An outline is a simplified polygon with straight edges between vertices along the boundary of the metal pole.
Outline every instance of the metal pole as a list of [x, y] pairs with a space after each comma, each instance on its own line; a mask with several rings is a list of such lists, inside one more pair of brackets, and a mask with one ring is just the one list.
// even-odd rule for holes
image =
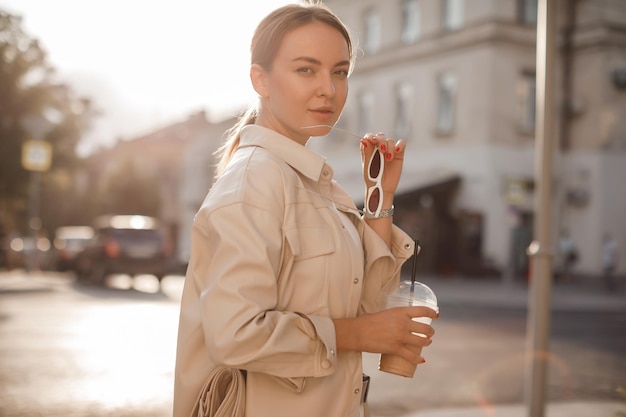
[[555, 0], [538, 0], [538, 9], [536, 51], [536, 111], [535, 180], [536, 185], [534, 234], [535, 239], [528, 249], [531, 260], [531, 279], [529, 297], [529, 310], [527, 326], [527, 339], [529, 360], [525, 384], [525, 394], [528, 407], [528, 417], [543, 417], [545, 412], [548, 346], [550, 327], [552, 272], [551, 218], [552, 200], [552, 138], [553, 134], [552, 123], [553, 104], [552, 77], [554, 50], [555, 12]]
[[24, 169], [31, 171], [30, 184], [29, 219], [29, 225], [33, 241], [33, 245], [26, 261], [26, 268], [28, 272], [39, 269], [40, 265], [38, 242], [39, 233], [42, 227], [40, 215], [41, 195], [41, 172], [47, 171], [50, 167], [52, 155], [52, 149], [49, 142], [44, 141], [46, 134], [53, 126], [52, 122], [42, 115], [35, 114], [25, 116], [21, 121], [24, 128], [30, 135], [32, 139], [24, 142], [22, 152], [22, 165]]
[[38, 242], [39, 233], [41, 226], [40, 213], [41, 175], [39, 171], [31, 171], [30, 186], [29, 219], [29, 224], [33, 245], [32, 250], [27, 254], [26, 267], [27, 272], [31, 272], [39, 269], [39, 257]]

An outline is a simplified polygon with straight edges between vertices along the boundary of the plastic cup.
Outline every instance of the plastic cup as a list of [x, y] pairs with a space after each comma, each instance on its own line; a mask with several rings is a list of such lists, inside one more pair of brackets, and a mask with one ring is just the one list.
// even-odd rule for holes
[[[437, 299], [433, 291], [425, 284], [418, 282], [413, 283], [406, 281], [402, 281], [397, 289], [388, 295], [387, 300], [387, 308], [413, 306], [425, 306], [430, 308], [437, 312], [439, 311], [437, 303]], [[408, 361], [401, 357], [395, 355], [382, 353], [380, 356], [378, 369], [382, 371], [406, 377], [413, 377], [416, 369], [417, 365]], [[432, 320], [430, 317], [414, 317], [413, 321], [430, 324]], [[413, 350], [416, 354], [421, 355], [422, 347], [410, 346], [409, 348]], [[420, 337], [426, 337], [424, 334], [414, 333], [413, 334]], [[413, 284], [413, 291], [410, 289]]]

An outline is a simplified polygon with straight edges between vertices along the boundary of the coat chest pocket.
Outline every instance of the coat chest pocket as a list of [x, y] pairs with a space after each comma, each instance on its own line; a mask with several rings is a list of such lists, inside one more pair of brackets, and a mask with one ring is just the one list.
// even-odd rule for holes
[[330, 257], [336, 250], [331, 230], [317, 227], [302, 227], [286, 230], [285, 235], [293, 256], [293, 263], [289, 276], [279, 285], [281, 293], [282, 304], [290, 310], [310, 314], [319, 312], [327, 309], [331, 262]]
[[335, 247], [331, 232], [328, 229], [311, 227], [310, 228], [302, 227], [302, 228], [286, 230], [285, 235], [294, 256], [294, 260], [297, 262], [316, 257], [329, 254], [335, 252]]

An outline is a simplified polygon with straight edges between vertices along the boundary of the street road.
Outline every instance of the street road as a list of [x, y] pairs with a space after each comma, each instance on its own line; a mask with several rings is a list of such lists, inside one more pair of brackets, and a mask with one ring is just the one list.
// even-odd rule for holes
[[[524, 403], [524, 380], [525, 376], [527, 311], [520, 308], [471, 307], [459, 305], [447, 305], [444, 300], [440, 305], [441, 316], [434, 324], [436, 331], [432, 345], [424, 350], [427, 363], [418, 367], [412, 380], [377, 372], [377, 356], [365, 354], [365, 371], [372, 375], [373, 383], [370, 399], [371, 410], [375, 416], [401, 416], [413, 411], [432, 408], [476, 406], [486, 408], [485, 416], [494, 415], [488, 411], [491, 405]], [[626, 387], [626, 313], [553, 312], [551, 322], [550, 352], [542, 355], [548, 360], [548, 401], [560, 402], [596, 400], [618, 401], [625, 399], [616, 392], [617, 387]]]
[[[137, 277], [134, 282], [124, 276], [113, 277], [105, 288], [77, 285], [70, 276], [61, 274], [31, 275], [26, 278], [3, 271], [0, 275], [0, 417], [31, 417], [170, 416], [175, 345], [182, 277], [174, 276], [165, 278], [160, 289], [152, 276]], [[376, 355], [364, 354], [365, 372], [371, 375], [370, 407], [373, 417], [400, 416], [416, 410], [455, 406], [482, 406], [523, 402], [526, 320], [526, 309], [448, 304], [441, 298], [441, 318], [434, 323], [436, 333], [433, 345], [424, 350], [427, 363], [418, 367], [415, 378], [404, 378], [378, 372]], [[549, 397], [551, 401], [598, 400], [621, 400], [615, 389], [626, 384], [626, 318], [624, 313], [601, 313], [559, 312], [553, 314], [550, 352], [545, 355], [549, 362]]]

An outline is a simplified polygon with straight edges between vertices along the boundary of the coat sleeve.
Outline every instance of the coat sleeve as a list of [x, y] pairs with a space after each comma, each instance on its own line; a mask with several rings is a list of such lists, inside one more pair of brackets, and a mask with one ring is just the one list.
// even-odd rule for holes
[[385, 309], [386, 295], [394, 289], [399, 283], [402, 266], [413, 253], [414, 243], [410, 237], [396, 225], [392, 225], [392, 245], [390, 249], [372, 228], [363, 221], [363, 242], [365, 257], [364, 286], [362, 299], [359, 314], [376, 312]]
[[323, 376], [332, 373], [336, 362], [335, 353], [335, 336], [330, 319], [324, 318], [325, 322], [315, 322], [306, 316], [295, 312], [277, 310], [277, 282], [284, 243], [280, 213], [247, 203], [237, 202], [207, 213], [199, 212], [192, 232], [193, 246], [206, 249], [197, 255], [190, 272], [198, 293], [201, 312], [202, 328], [209, 355], [215, 363], [286, 378], [285, 383], [296, 389], [303, 383], [298, 377]]

